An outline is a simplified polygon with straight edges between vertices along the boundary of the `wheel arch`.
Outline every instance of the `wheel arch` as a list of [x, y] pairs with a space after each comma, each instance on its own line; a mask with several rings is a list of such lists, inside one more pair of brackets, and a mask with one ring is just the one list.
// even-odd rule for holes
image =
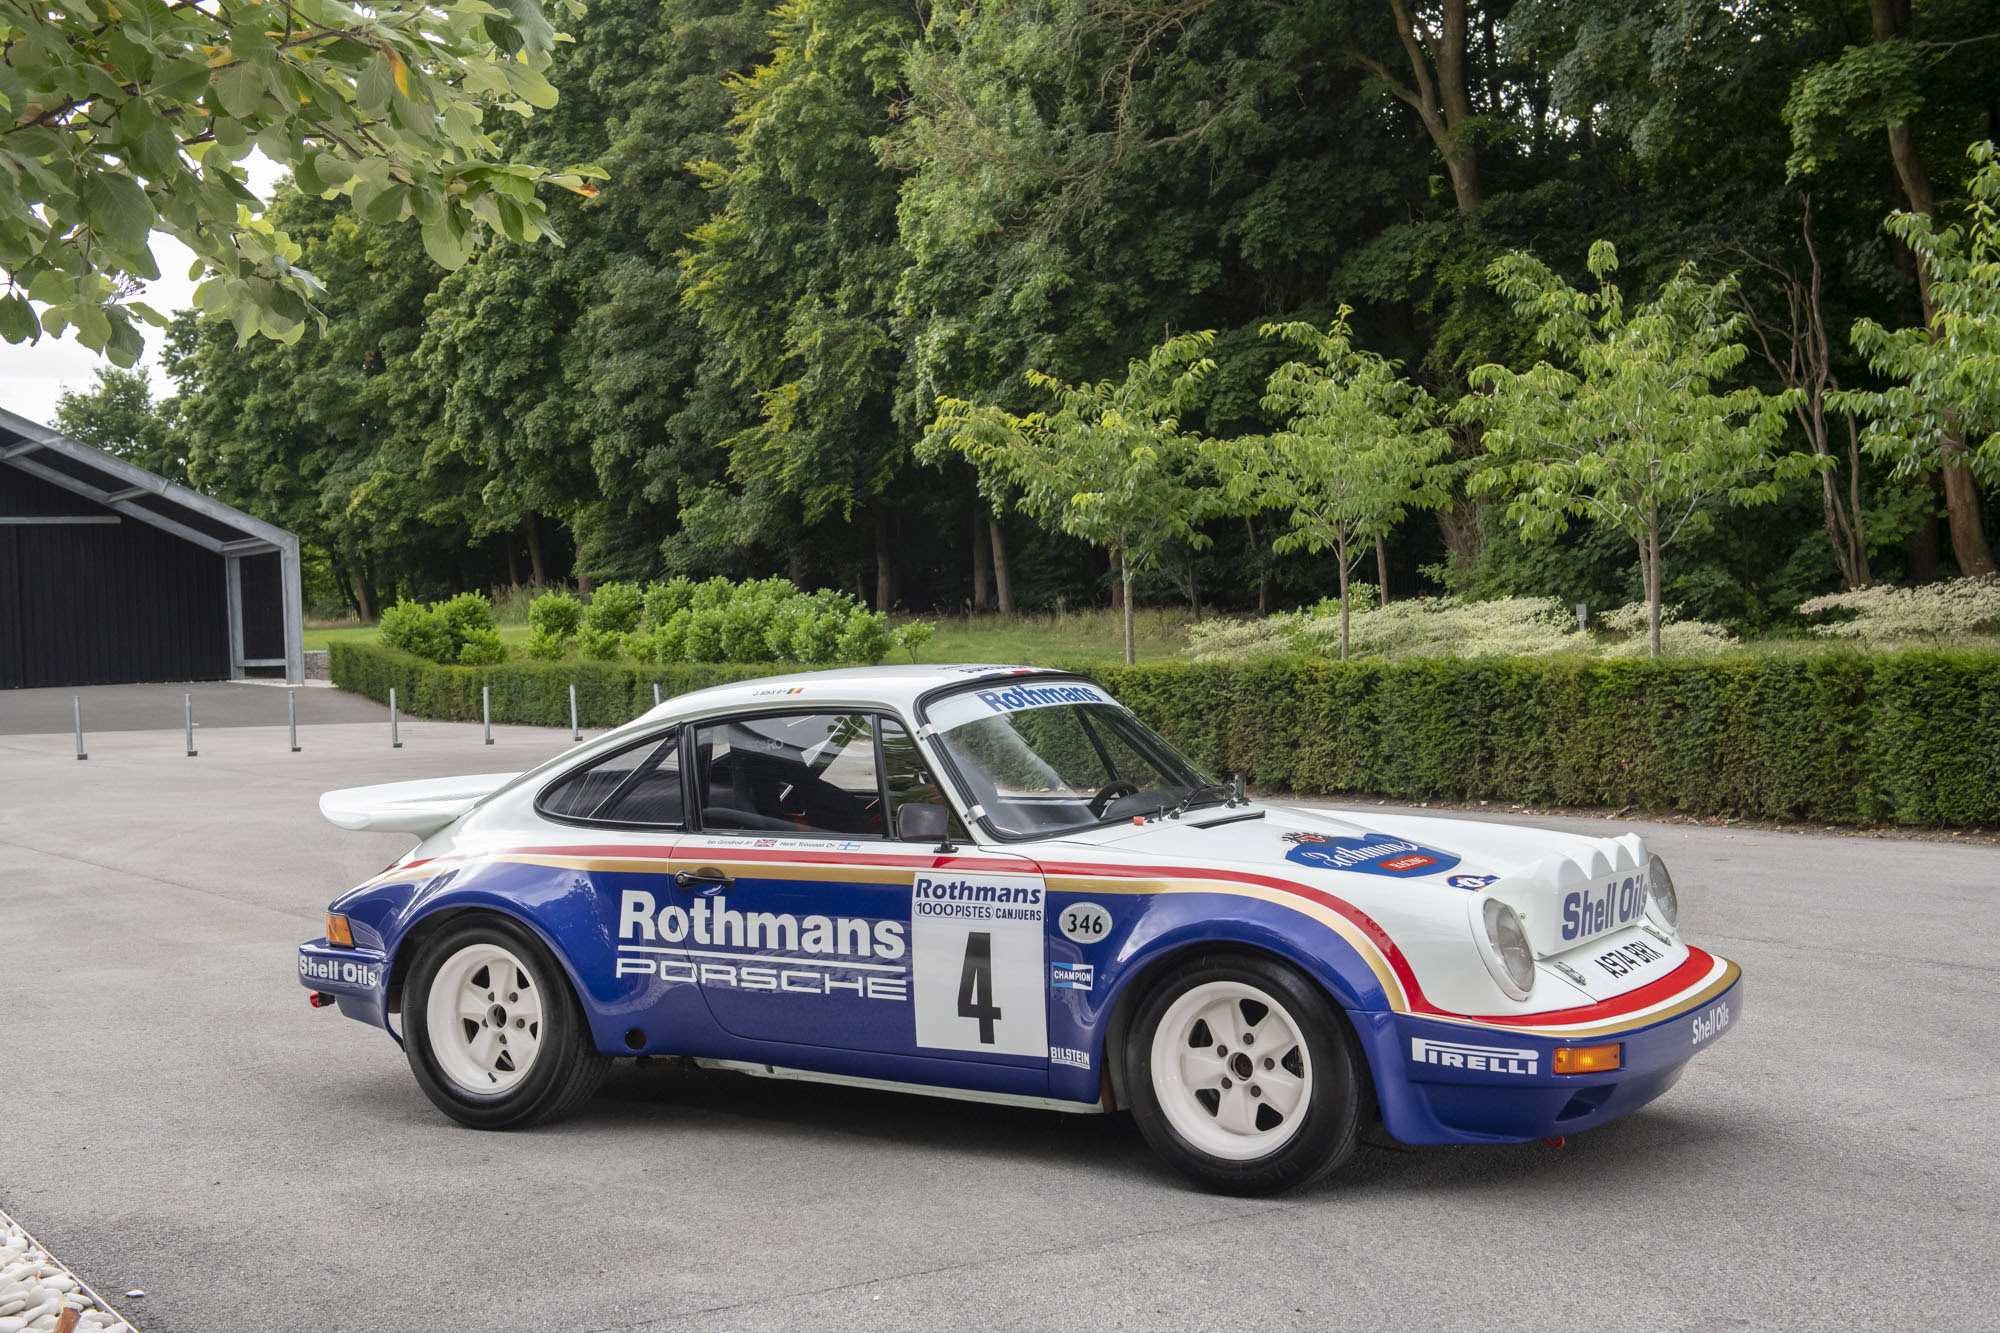
[[[540, 922], [498, 900], [481, 899], [438, 902], [408, 924], [395, 942], [391, 954], [386, 1014], [400, 1020], [409, 972], [425, 943], [447, 928], [471, 918], [488, 917], [502, 919], [530, 930], [554, 959], [589, 1022], [590, 1008], [587, 993], [563, 947]], [[401, 1031], [391, 1030], [400, 1043], [403, 1039]]]
[[1102, 1096], [1107, 1110], [1126, 1108], [1131, 1104], [1124, 1085], [1124, 1055], [1134, 1015], [1163, 978], [1188, 959], [1205, 955], [1236, 955], [1260, 958], [1292, 968], [1329, 1001], [1340, 1023], [1345, 1023], [1366, 1082], [1363, 1104], [1371, 1115], [1379, 1115], [1368, 1049], [1348, 1017], [1348, 1010], [1363, 1007], [1345, 982], [1331, 985], [1325, 960], [1315, 960], [1294, 949], [1264, 941], [1212, 937], [1178, 939], [1152, 951], [1132, 966], [1121, 982], [1101, 1029]]

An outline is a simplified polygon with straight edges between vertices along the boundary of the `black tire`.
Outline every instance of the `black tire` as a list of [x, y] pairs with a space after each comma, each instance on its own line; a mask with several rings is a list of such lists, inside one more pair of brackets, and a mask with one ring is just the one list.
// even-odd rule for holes
[[[1267, 1195], [1306, 1185], [1332, 1172], [1352, 1154], [1369, 1099], [1366, 1067], [1348, 1022], [1321, 989], [1291, 966], [1261, 955], [1217, 952], [1188, 957], [1159, 979], [1138, 1005], [1121, 1053], [1125, 1089], [1136, 1122], [1147, 1141], [1167, 1163], [1207, 1190], [1239, 1196]], [[1303, 1113], [1288, 1139], [1266, 1155], [1240, 1160], [1208, 1153], [1178, 1130], [1163, 1107], [1153, 1076], [1153, 1050], [1160, 1025], [1183, 995], [1212, 982], [1232, 982], [1253, 987], [1281, 1006], [1301, 1037], [1310, 1066]]]
[[[521, 1128], [562, 1116], [589, 1098], [601, 1084], [612, 1060], [596, 1050], [580, 1005], [556, 959], [533, 931], [511, 918], [482, 914], [455, 921], [421, 944], [410, 970], [402, 1005], [406, 1054], [417, 1081], [430, 1100], [448, 1116], [470, 1127], [495, 1130]], [[427, 1016], [431, 990], [441, 968], [460, 951], [475, 945], [499, 945], [512, 954], [542, 998], [540, 1045], [531, 1065], [514, 1086], [492, 1095], [471, 1091], [445, 1072], [434, 1049]]]

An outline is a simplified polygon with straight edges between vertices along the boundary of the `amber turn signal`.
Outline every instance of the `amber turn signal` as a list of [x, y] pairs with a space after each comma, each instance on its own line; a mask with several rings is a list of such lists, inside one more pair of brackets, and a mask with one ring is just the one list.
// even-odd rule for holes
[[1554, 1052], [1553, 1071], [1558, 1074], [1581, 1074], [1617, 1071], [1622, 1065], [1622, 1043], [1599, 1046], [1559, 1048]]
[[328, 912], [326, 919], [326, 940], [331, 945], [342, 947], [355, 947], [348, 919], [343, 915]]

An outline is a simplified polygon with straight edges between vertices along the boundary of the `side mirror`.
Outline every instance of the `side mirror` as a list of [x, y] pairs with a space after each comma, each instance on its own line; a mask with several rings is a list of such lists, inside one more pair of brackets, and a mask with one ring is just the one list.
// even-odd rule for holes
[[899, 840], [910, 842], [944, 842], [948, 836], [950, 812], [946, 806], [930, 804], [907, 803], [898, 808], [896, 821], [897, 833]]

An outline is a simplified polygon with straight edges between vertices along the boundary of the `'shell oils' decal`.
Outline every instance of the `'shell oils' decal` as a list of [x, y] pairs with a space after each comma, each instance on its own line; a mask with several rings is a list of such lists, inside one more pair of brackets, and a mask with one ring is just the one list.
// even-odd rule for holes
[[1282, 834], [1284, 840], [1295, 845], [1285, 854], [1288, 861], [1317, 868], [1405, 878], [1427, 876], [1447, 871], [1458, 865], [1461, 858], [1453, 854], [1387, 835], [1368, 833], [1350, 837], [1304, 832]]

